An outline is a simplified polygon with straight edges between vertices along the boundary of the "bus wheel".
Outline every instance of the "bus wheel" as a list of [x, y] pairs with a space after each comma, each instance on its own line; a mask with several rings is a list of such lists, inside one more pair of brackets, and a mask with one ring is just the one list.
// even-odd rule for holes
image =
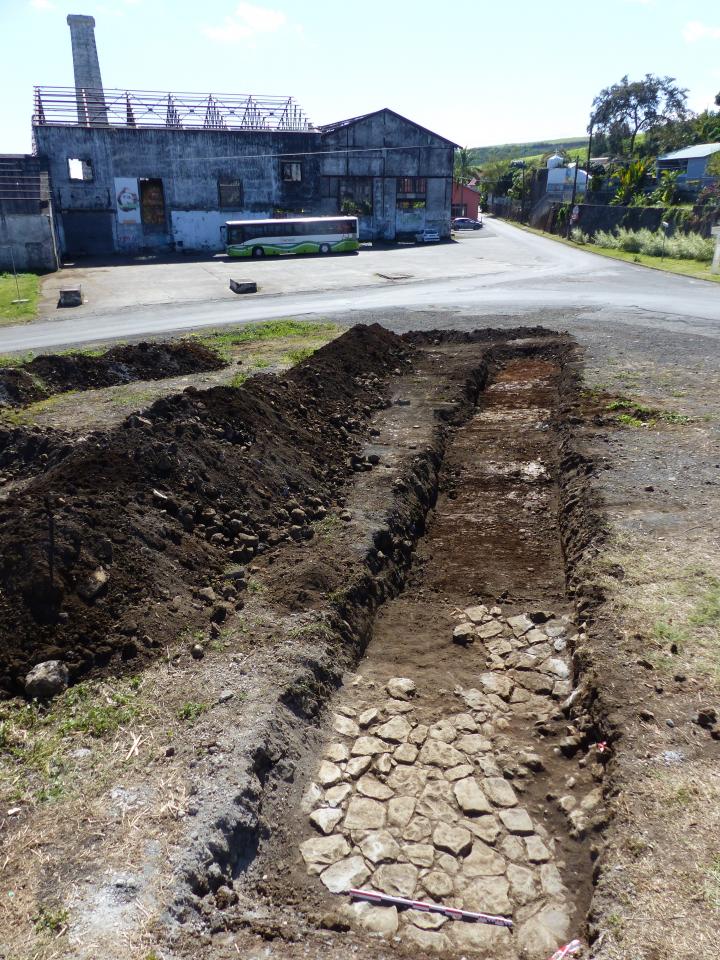
[[264, 256], [265, 254], [263, 247], [257, 246], [253, 248], [252, 253], [253, 257], [260, 258]]
[[322, 254], [329, 254], [331, 249], [329, 244], [325, 243], [322, 243], [319, 248], [319, 252]]

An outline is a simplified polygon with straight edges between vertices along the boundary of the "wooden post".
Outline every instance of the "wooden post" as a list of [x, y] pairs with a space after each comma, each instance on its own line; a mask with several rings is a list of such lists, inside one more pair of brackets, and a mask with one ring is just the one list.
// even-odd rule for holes
[[716, 245], [711, 268], [711, 273], [716, 275], [720, 274], [720, 225], [713, 228], [712, 229], [711, 233], [715, 238]]

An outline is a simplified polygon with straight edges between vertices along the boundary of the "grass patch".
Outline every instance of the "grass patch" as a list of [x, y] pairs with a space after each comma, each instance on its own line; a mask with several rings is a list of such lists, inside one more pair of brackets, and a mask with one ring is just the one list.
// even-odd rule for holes
[[[17, 286], [14, 275], [7, 273], [0, 273], [0, 326], [17, 322], [27, 322], [36, 316], [40, 279], [36, 274], [27, 273], [17, 274]], [[26, 299], [28, 303], [12, 304], [13, 299]]]
[[651, 408], [643, 405], [626, 397], [620, 397], [607, 404], [606, 408], [608, 412], [618, 413], [617, 421], [625, 426], [631, 427], [654, 426], [658, 422], [680, 425], [692, 422], [692, 417], [672, 411], [665, 411]]
[[244, 384], [249, 378], [250, 374], [244, 372], [240, 372], [235, 374], [231, 380], [229, 381], [228, 386], [235, 388], [238, 388], [244, 385]]
[[316, 351], [318, 347], [305, 347], [290, 351], [283, 356], [281, 362], [295, 365], [303, 361], [313, 355]]
[[241, 326], [218, 329], [193, 335], [211, 349], [215, 350], [226, 360], [231, 359], [232, 348], [242, 344], [295, 337], [325, 336], [329, 338], [339, 331], [339, 327], [335, 324], [327, 322], [300, 321], [292, 319], [282, 319], [258, 323], [252, 323]]
[[69, 918], [69, 911], [64, 908], [50, 908], [41, 906], [33, 920], [34, 929], [37, 934], [47, 933], [48, 934], [57, 935], [66, 928]]
[[186, 701], [180, 708], [177, 713], [178, 719], [185, 721], [194, 722], [203, 714], [208, 710], [208, 706], [205, 702], [191, 701]]
[[703, 263], [681, 259], [664, 258], [638, 253], [631, 253], [620, 250], [602, 248], [592, 243], [585, 243], [579, 244], [571, 240], [534, 228], [509, 221], [504, 221], [517, 228], [575, 248], [590, 253], [680, 275], [701, 279], [716, 283], [720, 282], [720, 275], [715, 275], [710, 272], [711, 264]]
[[10, 701], [0, 704], [0, 799], [9, 803], [26, 802], [45, 803], [59, 800], [67, 791], [69, 770], [72, 766], [71, 751], [84, 742], [109, 738], [121, 728], [139, 720], [144, 710], [141, 698], [141, 682], [138, 677], [129, 680], [95, 683], [81, 683], [69, 689], [48, 707], [22, 701]]

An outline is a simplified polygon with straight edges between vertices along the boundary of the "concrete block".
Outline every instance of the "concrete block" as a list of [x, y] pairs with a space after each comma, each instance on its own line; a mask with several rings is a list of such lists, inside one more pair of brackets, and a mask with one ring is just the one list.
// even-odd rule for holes
[[257, 293], [257, 283], [254, 281], [238, 281], [230, 278], [229, 285], [231, 290], [237, 294]]
[[58, 307], [72, 307], [81, 306], [83, 302], [81, 288], [80, 286], [73, 288], [64, 288], [59, 291]]

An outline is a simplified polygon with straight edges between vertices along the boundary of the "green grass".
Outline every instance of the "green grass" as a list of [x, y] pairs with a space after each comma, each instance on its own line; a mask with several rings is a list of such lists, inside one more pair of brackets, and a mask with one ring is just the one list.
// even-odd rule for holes
[[179, 720], [193, 722], [199, 718], [204, 713], [209, 709], [206, 703], [194, 701], [186, 701], [178, 711], [177, 715]]
[[228, 385], [231, 387], [238, 388], [242, 386], [247, 380], [250, 374], [241, 372], [234, 375], [232, 379], [230, 380]]
[[87, 738], [101, 740], [112, 735], [120, 728], [140, 719], [143, 713], [140, 678], [112, 682], [82, 683], [72, 687], [54, 701], [49, 708], [22, 701], [11, 701], [0, 704], [0, 798], [9, 803], [32, 800], [37, 803], [55, 802], [65, 795], [72, 766], [70, 752]]
[[290, 351], [284, 355], [281, 362], [295, 365], [312, 356], [316, 351], [318, 347], [306, 347]]
[[672, 411], [666, 411], [654, 409], [643, 405], [626, 397], [620, 397], [607, 404], [606, 409], [610, 412], [620, 412], [617, 418], [618, 423], [631, 427], [653, 426], [660, 422], [671, 424], [682, 425], [692, 422], [692, 417]]
[[235, 327], [223, 328], [195, 335], [202, 343], [221, 354], [226, 359], [230, 359], [232, 347], [247, 343], [292, 337], [331, 336], [339, 330], [338, 325], [328, 322], [299, 321], [292, 319], [282, 319], [258, 323], [253, 323]]
[[[28, 273], [18, 274], [18, 285], [16, 286], [15, 278], [12, 274], [0, 273], [0, 325], [32, 320], [36, 316], [40, 279], [37, 275]], [[13, 305], [12, 301], [18, 298], [18, 287], [19, 285], [19, 299], [27, 299], [27, 303]]]
[[657, 257], [639, 253], [630, 253], [619, 250], [601, 248], [591, 243], [579, 244], [573, 241], [526, 225], [512, 222], [512, 225], [523, 230], [589, 253], [620, 260], [649, 268], [717, 283], [720, 282], [720, 275], [715, 275], [710, 272], [711, 265], [694, 261]]
[[64, 908], [50, 908], [41, 906], [33, 919], [33, 923], [36, 933], [46, 933], [56, 935], [66, 927], [69, 917], [69, 911]]

